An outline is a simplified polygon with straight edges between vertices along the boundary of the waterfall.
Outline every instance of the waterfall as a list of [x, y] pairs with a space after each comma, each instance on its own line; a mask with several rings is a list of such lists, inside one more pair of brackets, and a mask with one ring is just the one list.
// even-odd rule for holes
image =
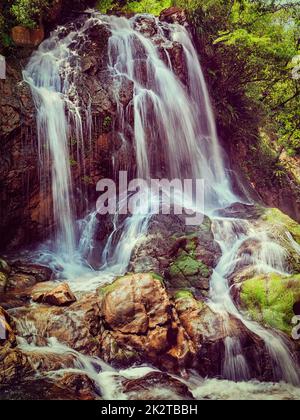
[[[106, 24], [111, 33], [108, 46], [109, 70], [115, 79], [127, 78], [133, 83], [134, 96], [132, 104], [134, 119], [133, 131], [137, 176], [147, 181], [149, 187], [150, 179], [164, 177], [170, 180], [205, 179], [205, 213], [212, 217], [215, 239], [219, 242], [223, 254], [211, 280], [210, 304], [214, 310], [223, 315], [225, 326], [231, 315], [242, 322], [246, 328], [264, 341], [273, 362], [275, 380], [283, 380], [295, 384], [300, 383], [296, 364], [288, 347], [280, 336], [247, 320], [240, 314], [231, 297], [228, 280], [239, 260], [248, 257], [239, 255], [241, 245], [251, 237], [260, 243], [260, 248], [248, 263], [254, 265], [258, 272], [284, 272], [285, 254], [283, 248], [271, 241], [266, 233], [255, 230], [247, 220], [214, 217], [215, 210], [227, 207], [240, 199], [233, 193], [222, 149], [218, 138], [214, 113], [198, 56], [187, 29], [180, 25], [162, 23], [154, 17], [146, 16], [151, 23], [154, 36], [150, 37], [143, 30], [139, 15], [131, 19], [94, 14], [92, 19]], [[94, 237], [97, 221], [94, 211], [83, 221], [82, 236], [77, 247], [75, 231], [76, 220], [71, 178], [69, 145], [70, 125], [79, 145], [83, 145], [83, 124], [81, 116], [92, 111], [80, 109], [80, 102], [76, 94], [75, 74], [80, 70], [79, 58], [75, 50], [69, 47], [79, 32], [75, 31], [63, 37], [58, 29], [33, 55], [24, 73], [24, 79], [30, 84], [37, 109], [37, 119], [40, 165], [41, 193], [45, 195], [49, 186], [52, 195], [56, 237], [56, 252], [70, 259], [77, 251], [83, 258], [94, 250]], [[103, 278], [103, 274], [122, 275], [127, 271], [132, 252], [140, 239], [147, 234], [148, 222], [151, 217], [151, 206], [145, 205], [144, 212], [139, 208], [124, 220], [119, 214], [115, 214], [114, 227], [102, 254], [103, 266], [98, 278]], [[250, 379], [250, 370], [238, 337], [228, 337], [225, 341], [225, 363], [223, 371], [224, 378], [236, 381]], [[169, 49], [175, 42], [182, 52], [181, 58], [186, 79], [186, 86], [175, 71]], [[126, 129], [130, 124], [128, 113], [119, 104], [117, 130], [123, 142], [130, 142]], [[83, 288], [96, 288], [97, 278], [88, 285], [86, 278]], [[190, 195], [184, 199], [198, 207]], [[150, 202], [158, 202], [158, 197], [151, 195]], [[89, 25], [87, 21], [81, 32]], [[144, 194], [150, 194], [148, 187]]]
[[[54, 222], [55, 228], [55, 251], [67, 260], [74, 256], [76, 246], [75, 231], [75, 213], [70, 164], [70, 140], [73, 135], [78, 146], [83, 149], [83, 124], [75, 84], [75, 75], [80, 72], [79, 58], [75, 50], [70, 48], [71, 43], [78, 35], [77, 31], [73, 31], [63, 38], [64, 28], [58, 28], [49, 39], [44, 41], [39, 48], [32, 56], [23, 74], [24, 79], [30, 86], [37, 111], [37, 125], [40, 187], [41, 201], [45, 202], [45, 212], [44, 217]], [[88, 109], [85, 114], [90, 114]]]

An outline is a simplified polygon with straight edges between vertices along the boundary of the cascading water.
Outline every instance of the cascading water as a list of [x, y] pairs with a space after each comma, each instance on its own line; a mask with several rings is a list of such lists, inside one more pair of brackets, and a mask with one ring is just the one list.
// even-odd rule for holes
[[[70, 154], [69, 150], [71, 137], [76, 139], [79, 158], [84, 149], [83, 132], [83, 122], [79, 105], [79, 99], [76, 92], [75, 77], [79, 71], [79, 59], [76, 50], [70, 48], [72, 41], [80, 36], [76, 30], [71, 32], [63, 38], [61, 34], [64, 30], [60, 28], [52, 34], [51, 38], [43, 42], [40, 47], [33, 55], [23, 75], [24, 79], [30, 86], [37, 111], [37, 130], [38, 136], [40, 191], [41, 199], [46, 204], [43, 217], [53, 221], [55, 226], [55, 244], [54, 251], [62, 257], [67, 260], [74, 256], [76, 247], [75, 228], [75, 215], [73, 191], [70, 166]], [[89, 137], [91, 133], [91, 125], [90, 110], [87, 109], [84, 116], [87, 122], [86, 132]]]
[[[95, 15], [91, 18], [107, 25], [112, 34], [109, 40], [109, 69], [115, 79], [126, 77], [133, 83], [134, 91], [133, 107], [134, 119], [133, 136], [136, 155], [137, 175], [147, 181], [164, 176], [169, 179], [205, 179], [205, 212], [212, 217], [215, 239], [220, 245], [223, 254], [211, 280], [210, 302], [211, 308], [223, 316], [225, 329], [231, 315], [242, 322], [247, 329], [264, 341], [273, 362], [273, 380], [299, 384], [298, 368], [288, 347], [280, 336], [247, 320], [240, 314], [231, 297], [228, 281], [231, 274], [240, 263], [254, 267], [256, 272], [285, 272], [285, 251], [265, 233], [246, 220], [216, 217], [214, 210], [224, 208], [239, 200], [232, 191], [217, 133], [213, 111], [200, 63], [188, 32], [182, 25], [162, 23], [148, 15], [154, 35], [149, 37], [140, 24], [140, 16], [130, 19]], [[33, 56], [24, 75], [32, 90], [38, 113], [39, 148], [42, 166], [52, 168], [51, 180], [54, 214], [57, 227], [57, 252], [71, 256], [76, 250], [84, 258], [94, 250], [93, 238], [97, 222], [96, 213], [92, 213], [83, 221], [82, 235], [77, 250], [75, 243], [74, 218], [68, 144], [70, 124], [76, 127], [73, 129], [82, 144], [83, 129], [78, 104], [69, 99], [76, 97], [76, 86], [73, 82], [70, 60], [77, 60], [76, 52], [69, 47], [77, 32], [72, 32], [60, 40], [55, 32]], [[96, 289], [104, 273], [109, 273], [113, 276], [126, 273], [132, 252], [137, 243], [147, 232], [148, 221], [151, 217], [151, 207], [145, 206], [142, 213], [140, 207], [130, 216], [125, 219], [116, 214], [114, 222], [114, 228], [103, 251], [103, 271], [87, 284], [75, 285], [81, 289]], [[225, 379], [238, 381], [251, 379], [250, 371], [239, 338], [229, 336], [225, 341], [225, 359], [223, 373]], [[183, 85], [173, 68], [169, 47], [172, 42], [180, 45], [186, 74], [187, 86]], [[125, 144], [128, 140], [129, 115], [119, 106], [117, 129]], [[253, 255], [241, 254], [241, 246], [250, 239], [259, 244]], [[113, 382], [112, 377], [117, 374], [107, 370], [101, 376]], [[81, 368], [95, 379], [97, 375], [90, 372], [92, 364]], [[158, 201], [158, 197], [150, 196], [150, 202]], [[199, 385], [197, 378], [190, 381]], [[82, 30], [90, 24], [88, 19]], [[187, 197], [190, 202], [194, 197]]]

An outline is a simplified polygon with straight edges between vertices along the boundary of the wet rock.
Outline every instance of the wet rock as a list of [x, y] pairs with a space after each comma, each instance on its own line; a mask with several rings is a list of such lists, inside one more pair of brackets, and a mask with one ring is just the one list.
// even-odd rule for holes
[[[100, 313], [98, 305], [99, 297], [94, 294], [85, 294], [82, 296], [78, 296], [78, 301], [68, 306], [59, 307], [40, 304], [32, 306], [16, 308], [10, 311], [14, 317], [18, 334], [26, 339], [26, 341], [43, 347], [48, 345], [48, 338], [55, 338], [58, 342], [68, 346], [73, 349], [84, 354], [93, 355], [99, 354], [100, 350], [100, 337], [102, 329], [100, 319]], [[39, 284], [26, 293], [29, 295], [35, 296], [42, 295], [48, 291], [45, 288], [46, 284]], [[39, 286], [42, 290], [38, 290]]]
[[19, 26], [15, 26], [17, 27], [12, 28], [12, 38], [15, 44], [20, 47], [37, 47], [44, 39], [45, 35], [44, 28], [42, 27], [35, 29], [29, 29], [25, 27]]
[[174, 378], [167, 374], [159, 372], [152, 372], [141, 378], [133, 380], [127, 380], [122, 383], [124, 392], [130, 400], [174, 400], [190, 400], [194, 399], [193, 396], [186, 385], [177, 379]]
[[185, 12], [183, 9], [174, 6], [169, 8], [162, 11], [160, 15], [160, 19], [162, 22], [173, 23], [185, 24], [187, 20]]
[[[184, 291], [178, 291], [175, 296], [175, 305], [180, 320], [184, 328], [193, 342], [197, 352], [194, 365], [201, 376], [206, 377], [219, 377], [228, 379], [228, 375], [233, 375], [230, 371], [230, 361], [227, 353], [240, 351], [240, 356], [244, 357], [249, 369], [249, 375], [248, 379], [253, 378], [266, 381], [273, 380], [272, 362], [270, 361], [263, 341], [245, 327], [242, 322], [232, 316], [225, 314], [216, 312], [212, 309], [203, 301], [196, 300], [190, 292]], [[241, 377], [231, 378], [229, 379], [239, 380], [246, 379]]]
[[60, 285], [48, 292], [43, 296], [41, 296], [39, 300], [41, 300], [43, 304], [44, 303], [51, 305], [58, 306], [67, 306], [75, 302], [76, 302], [76, 297], [75, 297], [67, 283], [65, 283]]
[[157, 33], [158, 28], [157, 26], [155, 17], [147, 16], [137, 16], [137, 17], [134, 21], [134, 28], [145, 36], [150, 38], [156, 35]]
[[187, 288], [191, 289], [200, 296], [207, 296], [212, 269], [216, 266], [221, 254], [220, 246], [214, 241], [212, 230], [211, 221], [207, 218], [204, 219], [204, 223], [198, 227], [187, 227], [184, 218], [180, 216], [168, 215], [159, 215], [153, 217], [149, 224], [148, 235], [137, 246], [133, 253], [131, 261], [131, 270], [135, 272], [147, 272], [152, 271], [158, 273], [163, 277], [165, 277], [167, 289], [171, 291], [176, 289]]
[[125, 276], [117, 280], [110, 286], [100, 289], [100, 293], [102, 297], [101, 308], [105, 331], [101, 338], [101, 356], [107, 361], [123, 366], [134, 361], [150, 361], [157, 366], [173, 371], [179, 371], [187, 366], [193, 354], [193, 347], [186, 333], [178, 321], [177, 315], [162, 283], [161, 279], [152, 274], [143, 273]]
[[51, 280], [53, 276], [53, 273], [51, 269], [47, 267], [35, 264], [30, 264], [23, 262], [18, 261], [6, 267], [6, 272], [9, 271], [9, 274], [5, 274], [0, 272], [0, 287], [2, 290], [3, 295], [0, 296], [0, 302], [4, 301], [8, 302], [7, 297], [8, 299], [9, 295], [17, 297], [19, 292], [23, 291], [29, 287], [31, 287], [40, 282], [45, 282]]
[[16, 338], [14, 328], [15, 328], [14, 321], [8, 313], [0, 307], [0, 389], [16, 383], [22, 379], [27, 374], [31, 371], [31, 367], [25, 355], [21, 351], [16, 348]]
[[[65, 374], [66, 378], [57, 378], [54, 380], [47, 378], [29, 378], [19, 383], [17, 383], [12, 387], [1, 390], [0, 400], [48, 400], [89, 400], [100, 399], [99, 395], [96, 395], [92, 387], [89, 386], [89, 379], [83, 374]], [[74, 379], [70, 378], [74, 375]]]
[[70, 392], [79, 400], [92, 400], [99, 399], [99, 391], [96, 387], [93, 381], [87, 375], [78, 373], [67, 373], [57, 381], [56, 385]]

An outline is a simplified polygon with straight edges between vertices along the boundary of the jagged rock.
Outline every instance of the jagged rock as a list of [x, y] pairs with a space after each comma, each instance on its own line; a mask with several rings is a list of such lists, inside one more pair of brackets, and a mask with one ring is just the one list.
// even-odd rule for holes
[[179, 371], [188, 365], [194, 351], [193, 347], [186, 333], [178, 321], [177, 315], [161, 281], [154, 274], [139, 274], [129, 275], [116, 280], [112, 285], [100, 289], [100, 295], [102, 296], [101, 311], [103, 318], [105, 331], [101, 338], [101, 355], [106, 361], [123, 366], [133, 361], [150, 361], [157, 366], [173, 371]]
[[50, 305], [59, 306], [66, 306], [76, 302], [76, 298], [72, 291], [67, 283], [65, 283], [56, 287], [50, 291], [45, 293], [46, 294], [40, 297], [40, 298], [42, 302]]

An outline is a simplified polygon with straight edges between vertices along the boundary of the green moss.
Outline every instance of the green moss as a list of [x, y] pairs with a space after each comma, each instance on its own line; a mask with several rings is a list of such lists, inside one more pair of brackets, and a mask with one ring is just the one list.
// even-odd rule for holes
[[240, 297], [242, 306], [248, 313], [253, 320], [284, 332], [290, 335], [292, 328], [291, 321], [294, 315], [293, 310], [294, 303], [300, 300], [300, 274], [291, 276], [284, 277], [277, 274], [269, 274], [255, 277], [244, 282], [242, 285]]
[[285, 214], [280, 211], [281, 210], [274, 208], [270, 208], [272, 209], [267, 209], [262, 217], [262, 221], [263, 220], [266, 222], [279, 227], [280, 228], [284, 228], [290, 232], [296, 242], [300, 245], [300, 225], [295, 221]]
[[110, 284], [99, 288], [98, 291], [101, 296], [104, 296], [112, 292], [117, 289], [118, 285], [118, 283], [121, 278], [119, 278], [114, 281], [114, 282]]
[[106, 131], [110, 130], [112, 125], [112, 118], [110, 116], [106, 116], [103, 121], [103, 129]]
[[193, 292], [191, 292], [187, 290], [178, 290], [177, 292], [176, 290], [175, 297], [174, 295], [175, 299], [175, 300], [182, 299], [193, 299], [194, 297], [192, 293]]
[[154, 279], [159, 280], [162, 284], [163, 285], [164, 285], [164, 281], [163, 277], [158, 274], [154, 272], [150, 272], [149, 274], [151, 274]]
[[202, 277], [208, 278], [210, 275], [210, 271], [208, 267], [201, 261], [196, 260], [191, 254], [182, 253], [173, 264], [172, 263], [169, 270], [171, 277], [175, 277], [181, 274], [185, 277], [188, 277], [198, 275]]

